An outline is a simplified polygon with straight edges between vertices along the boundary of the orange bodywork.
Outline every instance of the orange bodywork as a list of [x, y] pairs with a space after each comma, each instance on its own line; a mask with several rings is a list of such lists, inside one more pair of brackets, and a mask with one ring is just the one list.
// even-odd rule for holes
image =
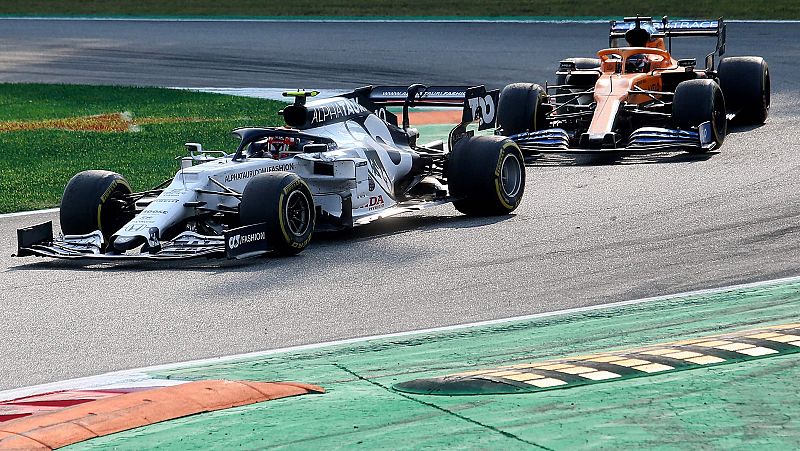
[[[650, 91], [662, 91], [662, 85], [661, 74], [666, 71], [678, 70], [678, 64], [665, 49], [656, 47], [627, 47], [606, 49], [597, 52], [601, 62], [601, 69], [602, 73], [595, 86], [594, 99], [596, 103], [596, 108], [587, 133], [594, 137], [601, 137], [608, 133], [613, 131], [617, 114], [623, 103], [632, 104], [638, 104], [654, 99], [650, 96], [633, 92], [635, 87]], [[643, 73], [627, 73], [625, 69], [629, 58], [634, 55], [645, 55], [650, 65], [649, 70]]]

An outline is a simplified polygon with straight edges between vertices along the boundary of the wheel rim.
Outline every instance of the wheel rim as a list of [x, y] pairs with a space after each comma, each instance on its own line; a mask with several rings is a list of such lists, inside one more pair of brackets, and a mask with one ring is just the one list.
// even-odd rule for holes
[[518, 194], [521, 187], [522, 175], [522, 166], [519, 159], [513, 153], [505, 154], [501, 167], [500, 175], [501, 177], [501, 186], [504, 194], [510, 198], [514, 197]]
[[284, 213], [287, 220], [287, 225], [290, 232], [296, 236], [302, 236], [307, 232], [310, 226], [311, 217], [310, 204], [306, 195], [301, 191], [293, 191], [289, 195], [284, 208]]
[[128, 211], [129, 202], [125, 197], [131, 193], [118, 188], [114, 190], [107, 200], [101, 203], [98, 210], [99, 214], [99, 222], [102, 234], [109, 236], [116, 232], [135, 216]]
[[712, 117], [713, 125], [719, 136], [723, 139], [726, 132], [727, 126], [727, 122], [726, 113], [722, 107], [724, 104], [724, 99], [721, 91], [717, 91], [715, 95], [714, 108], [712, 113]]

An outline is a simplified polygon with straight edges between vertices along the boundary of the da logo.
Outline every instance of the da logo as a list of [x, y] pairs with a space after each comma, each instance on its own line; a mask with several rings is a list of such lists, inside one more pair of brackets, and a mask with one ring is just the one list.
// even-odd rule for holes
[[369, 198], [369, 201], [367, 206], [370, 210], [380, 208], [384, 206], [384, 200], [381, 194], [377, 196], [373, 196]]
[[235, 249], [239, 247], [241, 239], [241, 235], [236, 235], [229, 237], [228, 246], [230, 249]]

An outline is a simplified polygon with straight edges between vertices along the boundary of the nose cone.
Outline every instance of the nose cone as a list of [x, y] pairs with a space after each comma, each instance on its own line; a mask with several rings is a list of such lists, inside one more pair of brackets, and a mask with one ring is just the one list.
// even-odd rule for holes
[[145, 238], [141, 236], [117, 236], [113, 241], [113, 248], [118, 251], [123, 252], [134, 249], [140, 246], [145, 243]]

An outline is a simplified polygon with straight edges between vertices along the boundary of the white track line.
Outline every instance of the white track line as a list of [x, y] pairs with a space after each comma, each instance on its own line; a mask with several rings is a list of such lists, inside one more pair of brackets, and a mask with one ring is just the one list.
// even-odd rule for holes
[[[196, 17], [58, 17], [21, 16], [19, 17], [0, 17], [0, 20], [62, 21], [109, 21], [132, 22], [195, 22], [206, 23], [210, 22], [257, 23], [341, 23], [345, 24], [354, 23], [407, 23], [411, 24], [430, 23], [499, 23], [522, 24], [608, 24], [609, 19], [549, 19], [521, 18], [517, 19], [507, 18], [416, 18], [412, 17], [406, 18], [286, 18], [279, 17], [243, 18], [210, 17], [208, 18]], [[725, 23], [766, 24], [798, 24], [800, 20], [761, 20], [727, 19]]]
[[181, 368], [186, 368], [230, 362], [240, 360], [259, 358], [285, 353], [314, 350], [335, 346], [360, 343], [373, 340], [388, 339], [424, 334], [437, 333], [476, 327], [496, 325], [607, 309], [663, 301], [683, 297], [710, 295], [726, 292], [753, 289], [768, 286], [800, 282], [800, 276], [708, 289], [704, 289], [681, 293], [562, 310], [470, 323], [394, 333], [347, 339], [225, 356], [118, 371], [104, 374], [8, 390], [0, 392], [0, 401], [9, 400], [41, 393], [72, 389], [95, 389], [112, 386], [121, 387], [131, 384], [141, 384], [150, 379], [149, 373]]
[[53, 208], [49, 209], [31, 211], [18, 212], [12, 213], [0, 214], [0, 219], [13, 217], [26, 216], [37, 215], [41, 214], [54, 213], [59, 211], [59, 208]]

